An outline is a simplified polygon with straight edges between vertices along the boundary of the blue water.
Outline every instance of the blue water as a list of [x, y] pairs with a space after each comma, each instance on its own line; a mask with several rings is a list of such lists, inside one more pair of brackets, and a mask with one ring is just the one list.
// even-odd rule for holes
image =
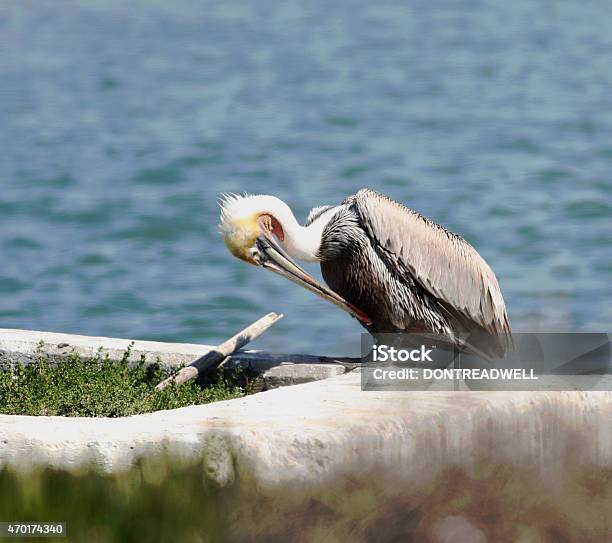
[[237, 261], [227, 252], [217, 231], [217, 197], [221, 191], [261, 191], [285, 198], [302, 220], [312, 206], [337, 202], [365, 185], [383, 191], [467, 237], [490, 263], [500, 280], [514, 329], [611, 331], [612, 311], [612, 4], [608, 1], [459, 0], [396, 2], [201, 1], [3, 0], [0, 13], [0, 326], [214, 344], [271, 309], [285, 313], [285, 318], [252, 346], [280, 351], [356, 354], [361, 328], [341, 311], [277, 276]]

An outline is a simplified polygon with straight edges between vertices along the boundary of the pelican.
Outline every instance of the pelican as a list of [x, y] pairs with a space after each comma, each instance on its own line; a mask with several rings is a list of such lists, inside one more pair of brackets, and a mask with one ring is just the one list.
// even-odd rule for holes
[[[274, 196], [226, 194], [220, 201], [221, 210], [220, 229], [227, 247], [234, 256], [247, 262], [274, 271], [340, 307], [354, 317], [372, 334], [393, 333], [442, 334], [462, 350], [491, 358], [503, 356], [511, 344], [511, 331], [501, 290], [492, 269], [465, 239], [398, 202], [371, 189], [365, 188], [346, 198], [341, 204], [320, 206], [311, 210], [304, 225], [300, 225], [288, 205]], [[295, 259], [319, 263], [326, 286], [321, 284], [296, 263]]]

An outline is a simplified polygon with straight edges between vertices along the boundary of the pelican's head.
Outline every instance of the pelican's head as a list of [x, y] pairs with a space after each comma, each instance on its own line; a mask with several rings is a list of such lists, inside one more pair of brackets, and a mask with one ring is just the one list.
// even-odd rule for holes
[[369, 318], [333, 291], [321, 284], [297, 264], [290, 255], [306, 260], [318, 261], [317, 251], [320, 245], [323, 223], [306, 227], [300, 227], [288, 205], [276, 197], [267, 195], [243, 195], [228, 194], [223, 196], [220, 202], [221, 210], [220, 229], [227, 247], [234, 256], [249, 263], [268, 269], [302, 286], [337, 305], [366, 324]]
[[286, 218], [288, 214], [292, 215], [290, 208], [281, 200], [273, 196], [265, 195], [243, 195], [228, 194], [223, 196], [220, 203], [221, 209], [220, 229], [226, 245], [232, 254], [238, 258], [255, 265], [262, 265], [262, 251], [261, 244], [273, 243], [278, 246], [277, 240], [282, 243], [285, 239], [285, 233], [281, 221]]

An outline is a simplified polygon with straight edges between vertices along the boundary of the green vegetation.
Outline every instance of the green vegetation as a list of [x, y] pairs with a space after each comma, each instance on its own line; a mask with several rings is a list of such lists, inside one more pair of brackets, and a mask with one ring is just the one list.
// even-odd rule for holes
[[23, 415], [50, 415], [96, 417], [115, 417], [132, 415], [235, 398], [244, 394], [243, 377], [237, 373], [227, 377], [220, 373], [204, 383], [188, 382], [177, 386], [173, 384], [161, 391], [155, 391], [154, 386], [170, 374], [158, 362], [147, 366], [144, 356], [137, 364], [129, 364], [130, 352], [129, 348], [119, 363], [99, 354], [92, 360], [84, 360], [74, 353], [56, 364], [52, 364], [40, 351], [36, 362], [26, 365], [18, 364], [14, 371], [0, 371], [0, 413]]
[[[73, 543], [137, 543], [160, 542], [183, 543], [319, 541], [398, 542], [442, 541], [438, 536], [441, 523], [446, 519], [462, 524], [465, 520], [483, 532], [482, 537], [471, 537], [470, 541], [565, 543], [602, 543], [611, 541], [610, 505], [612, 498], [612, 469], [574, 466], [550, 486], [538, 468], [505, 464], [493, 464], [476, 456], [469, 471], [451, 466], [435, 479], [416, 485], [403, 479], [370, 478], [366, 484], [328, 479], [315, 488], [309, 486], [304, 491], [293, 484], [263, 490], [250, 475], [225, 487], [218, 487], [206, 478], [208, 461], [160, 455], [141, 458], [131, 468], [111, 473], [104, 473], [94, 467], [67, 470], [36, 468], [27, 471], [0, 467], [0, 521], [66, 522], [68, 539], [13, 539], [5, 541], [69, 541]], [[444, 541], [465, 541], [459, 530], [457, 538]]]
[[62, 541], [94, 543], [168, 542], [211, 543], [227, 541], [227, 520], [229, 516], [222, 491], [205, 482], [202, 476], [204, 469], [203, 461], [187, 463], [175, 458], [149, 458], [138, 461], [133, 468], [111, 474], [92, 468], [70, 471], [47, 468], [37, 468], [26, 472], [0, 468], [0, 495], [11, 499], [0, 499], [0, 519], [4, 521], [39, 522], [67, 522], [67, 539], [12, 539], [12, 541]]

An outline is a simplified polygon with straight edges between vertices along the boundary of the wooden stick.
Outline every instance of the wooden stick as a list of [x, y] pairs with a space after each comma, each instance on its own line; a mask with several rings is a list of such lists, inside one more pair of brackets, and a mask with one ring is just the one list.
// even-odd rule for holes
[[255, 322], [229, 339], [182, 369], [176, 374], [168, 378], [156, 385], [156, 390], [161, 390], [165, 388], [172, 382], [180, 384], [195, 378], [202, 373], [215, 368], [229, 356], [259, 336], [284, 316], [273, 312], [266, 315]]

